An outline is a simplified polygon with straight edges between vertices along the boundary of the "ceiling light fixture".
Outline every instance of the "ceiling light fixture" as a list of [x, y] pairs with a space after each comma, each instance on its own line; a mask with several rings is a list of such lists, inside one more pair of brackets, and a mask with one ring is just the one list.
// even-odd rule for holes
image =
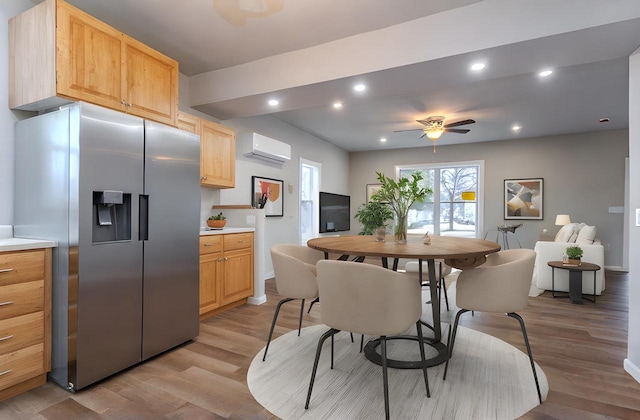
[[357, 84], [352, 88], [357, 92], [364, 92], [362, 91], [366, 90], [366, 86], [363, 84]]
[[475, 63], [469, 68], [473, 71], [478, 71], [482, 70], [487, 66], [483, 63]]
[[543, 70], [545, 71], [541, 71], [539, 74], [540, 77], [546, 77], [550, 76], [553, 72], [552, 70]]
[[279, 105], [279, 101], [275, 99], [272, 99], [268, 101], [268, 104], [271, 106], [275, 106]]
[[341, 109], [343, 106], [344, 105], [340, 102], [337, 102], [333, 103], [333, 108], [336, 109]]
[[384, 143], [385, 141], [386, 143], [387, 139], [383, 137], [381, 139], [380, 137], [380, 142]]
[[521, 126], [516, 124], [517, 125], [513, 125], [512, 128], [513, 131], [518, 131], [522, 128]]

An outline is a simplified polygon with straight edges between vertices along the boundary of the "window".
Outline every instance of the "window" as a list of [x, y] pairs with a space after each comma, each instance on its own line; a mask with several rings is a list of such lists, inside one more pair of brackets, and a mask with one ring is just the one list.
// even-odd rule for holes
[[308, 240], [319, 236], [319, 201], [320, 173], [321, 165], [319, 163], [300, 158], [300, 193], [299, 220], [300, 244], [305, 245]]
[[[396, 178], [405, 177], [415, 172], [421, 172], [423, 176], [423, 186], [431, 188], [433, 192], [424, 203], [414, 203], [408, 214], [408, 234], [423, 234], [427, 232], [436, 235], [466, 237], [478, 237], [482, 229], [480, 225], [482, 219], [481, 214], [482, 192], [481, 188], [483, 176], [483, 162], [461, 162], [457, 163], [400, 166], [396, 167]], [[464, 200], [462, 193], [467, 193]]]

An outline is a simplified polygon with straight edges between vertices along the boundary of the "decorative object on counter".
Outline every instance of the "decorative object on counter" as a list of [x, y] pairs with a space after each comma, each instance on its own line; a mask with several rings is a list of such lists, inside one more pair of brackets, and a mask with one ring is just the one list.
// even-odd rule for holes
[[423, 177], [420, 172], [413, 172], [410, 177], [402, 177], [396, 181], [380, 172], [376, 172], [379, 182], [380, 180], [381, 186], [378, 191], [373, 194], [372, 200], [384, 203], [385, 202], [389, 203], [394, 212], [396, 217], [395, 233], [395, 241], [401, 243], [406, 243], [407, 237], [407, 217], [409, 209], [414, 202], [423, 202], [430, 193], [434, 192], [429, 188], [424, 186]]
[[354, 217], [359, 221], [362, 226], [362, 230], [359, 235], [375, 235], [377, 241], [383, 241], [386, 234], [387, 221], [393, 219], [394, 215], [388, 204], [383, 203], [376, 201], [369, 201], [365, 204], [360, 205], [357, 212]]
[[264, 177], [252, 176], [252, 204], [254, 208], [265, 209], [265, 217], [283, 217], [283, 181]]
[[207, 221], [207, 225], [212, 228], [223, 228], [226, 224], [226, 218], [221, 212], [216, 215], [213, 215], [209, 217]]
[[429, 236], [429, 232], [427, 231], [424, 236], [423, 239], [423, 244], [428, 245], [431, 243], [431, 237]]
[[568, 264], [573, 265], [580, 265], [582, 256], [583, 256], [583, 251], [581, 247], [579, 246], [571, 246], [566, 248], [566, 256], [568, 257], [568, 261], [564, 261], [562, 262]]
[[528, 179], [504, 179], [504, 219], [525, 220], [543, 220], [543, 178], [532, 178]]

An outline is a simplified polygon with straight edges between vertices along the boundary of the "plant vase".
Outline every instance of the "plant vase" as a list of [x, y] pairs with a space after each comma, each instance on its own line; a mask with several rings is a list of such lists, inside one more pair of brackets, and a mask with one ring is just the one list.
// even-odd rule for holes
[[581, 260], [579, 259], [568, 259], [568, 260], [567, 264], [572, 265], [579, 266], [581, 264]]
[[402, 215], [397, 215], [395, 230], [395, 242], [398, 243], [403, 243], [403, 244], [407, 242], [407, 214]]
[[385, 227], [377, 227], [374, 232], [375, 240], [379, 242], [385, 241], [386, 231]]
[[226, 220], [207, 220], [207, 225], [211, 228], [223, 228], [226, 224]]

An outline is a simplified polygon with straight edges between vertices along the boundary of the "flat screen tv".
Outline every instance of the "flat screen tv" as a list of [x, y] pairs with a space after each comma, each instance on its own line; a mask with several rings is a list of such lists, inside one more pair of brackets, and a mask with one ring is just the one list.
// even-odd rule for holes
[[350, 196], [323, 192], [320, 192], [319, 196], [320, 218], [319, 216], [320, 224], [319, 233], [346, 231], [350, 230]]

